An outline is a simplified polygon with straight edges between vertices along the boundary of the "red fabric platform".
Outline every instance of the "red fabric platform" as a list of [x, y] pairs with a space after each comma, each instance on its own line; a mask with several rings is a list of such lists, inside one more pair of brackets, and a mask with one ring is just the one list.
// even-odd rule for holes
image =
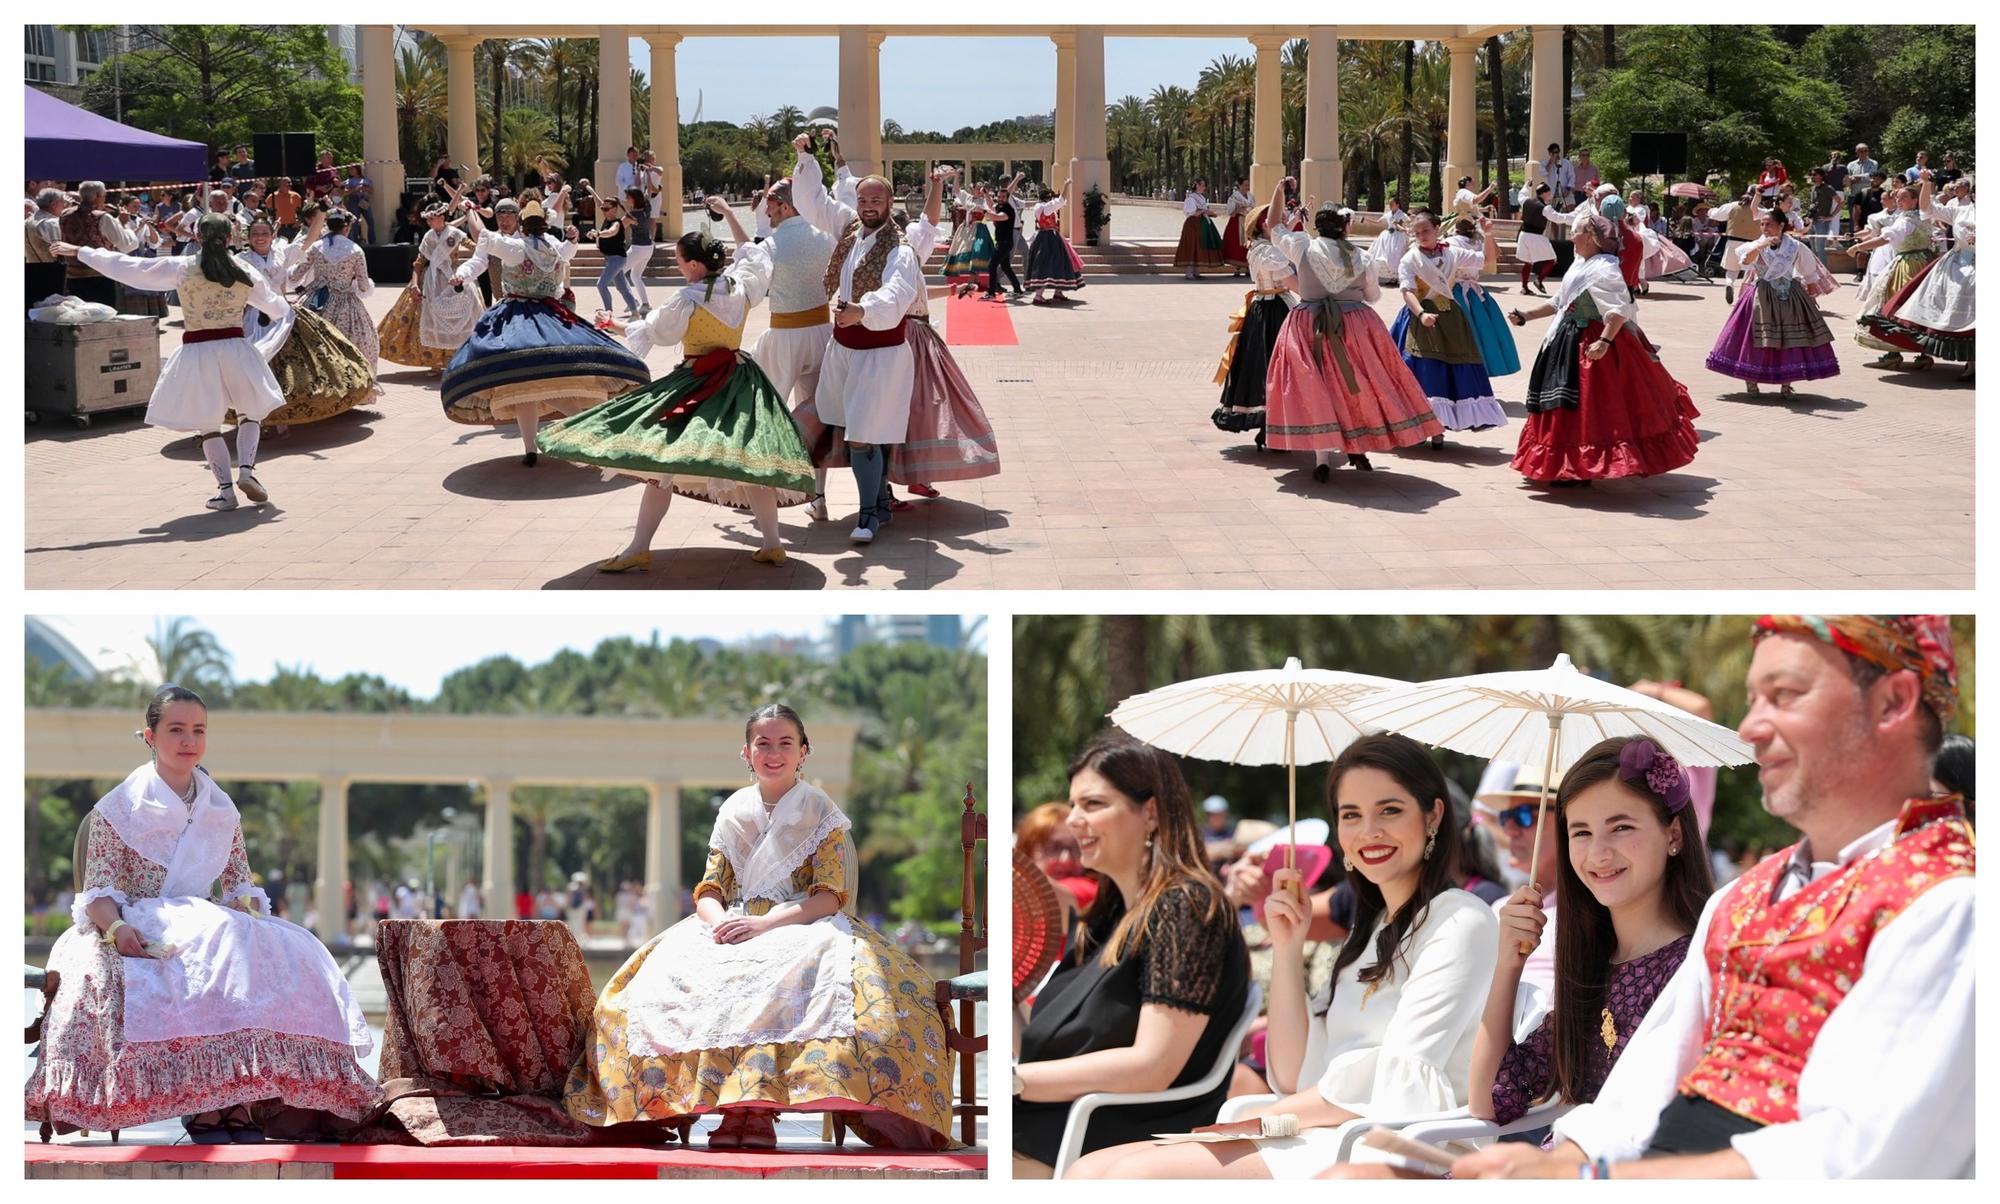
[[976, 292], [967, 298], [947, 297], [945, 341], [949, 346], [1013, 346], [1019, 343], [1011, 318], [1009, 305], [999, 301], [984, 301]]
[[901, 1153], [875, 1150], [750, 1153], [687, 1148], [472, 1146], [436, 1147], [278, 1144], [206, 1146], [184, 1145], [47, 1145], [31, 1142], [24, 1147], [27, 1164], [63, 1163], [110, 1172], [110, 1167], [145, 1162], [242, 1164], [273, 1163], [331, 1166], [335, 1179], [477, 1178], [482, 1179], [653, 1179], [665, 1168], [736, 1174], [762, 1178], [778, 1172], [819, 1172], [830, 1176], [890, 1172], [986, 1174], [987, 1155], [970, 1153]]

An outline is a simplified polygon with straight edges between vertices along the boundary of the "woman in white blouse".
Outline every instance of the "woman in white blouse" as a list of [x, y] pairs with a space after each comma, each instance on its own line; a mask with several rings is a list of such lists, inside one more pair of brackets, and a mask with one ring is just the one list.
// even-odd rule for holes
[[1832, 350], [1833, 336], [1807, 287], [1818, 259], [1788, 229], [1784, 213], [1767, 210], [1761, 220], [1763, 236], [1743, 247], [1742, 260], [1751, 277], [1742, 291], [1705, 362], [1710, 371], [1745, 381], [1748, 394], [1757, 395], [1760, 383], [1779, 383], [1782, 395], [1792, 395], [1794, 381], [1830, 378], [1839, 374], [1839, 362]]
[[1467, 1104], [1470, 1059], [1496, 954], [1497, 920], [1483, 901], [1456, 886], [1459, 830], [1450, 820], [1445, 779], [1426, 749], [1405, 736], [1379, 733], [1356, 740], [1335, 760], [1328, 779], [1339, 844], [1356, 890], [1356, 921], [1336, 960], [1331, 985], [1309, 997], [1303, 953], [1310, 911], [1297, 897], [1297, 872], [1280, 870], [1264, 907], [1274, 946], [1267, 1047], [1272, 1084], [1285, 1094], [1247, 1120], [1203, 1127], [1206, 1132], [1257, 1134], [1263, 1117], [1290, 1114], [1300, 1122], [1298, 1137], [1213, 1143], [1135, 1143], [1101, 1150], [1075, 1163], [1071, 1178], [1309, 1179], [1337, 1163], [1336, 1127], [1359, 1116], [1402, 1117], [1452, 1110]]

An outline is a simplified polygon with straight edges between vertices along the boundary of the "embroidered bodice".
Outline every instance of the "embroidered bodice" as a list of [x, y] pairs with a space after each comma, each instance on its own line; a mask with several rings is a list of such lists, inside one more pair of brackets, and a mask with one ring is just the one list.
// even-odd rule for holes
[[365, 255], [357, 250], [337, 259], [330, 258], [320, 246], [314, 246], [307, 255], [306, 278], [316, 285], [326, 286], [333, 292], [362, 296], [369, 281]]
[[689, 359], [717, 349], [739, 349], [742, 342], [743, 326], [732, 327], [706, 308], [696, 306], [688, 319], [686, 331], [682, 338], [683, 352]]
[[251, 286], [238, 283], [218, 284], [208, 279], [194, 260], [188, 260], [189, 268], [178, 291], [183, 309], [184, 331], [191, 332], [238, 327], [242, 325], [252, 290]]

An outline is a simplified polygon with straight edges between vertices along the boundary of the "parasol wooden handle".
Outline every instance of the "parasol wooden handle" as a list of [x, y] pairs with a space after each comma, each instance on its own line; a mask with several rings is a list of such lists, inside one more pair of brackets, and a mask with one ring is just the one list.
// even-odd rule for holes
[[[1560, 740], [1561, 718], [1560, 714], [1550, 714], [1550, 733], [1540, 789], [1535, 835], [1528, 873], [1531, 885], [1539, 892], [1543, 889], [1536, 876], [1549, 799], [1550, 785]], [[1518, 948], [1524, 956], [1532, 954], [1538, 945], [1522, 941]]]

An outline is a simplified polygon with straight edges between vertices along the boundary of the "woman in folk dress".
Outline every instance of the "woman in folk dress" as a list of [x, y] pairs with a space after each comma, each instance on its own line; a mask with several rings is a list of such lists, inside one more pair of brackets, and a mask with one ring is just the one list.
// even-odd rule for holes
[[1834, 337], [1811, 295], [1809, 266], [1819, 263], [1804, 243], [1789, 233], [1782, 213], [1766, 210], [1762, 218], [1763, 237], [1746, 245], [1741, 256], [1750, 277], [1705, 362], [1709, 370], [1747, 382], [1747, 392], [1756, 396], [1760, 383], [1779, 383], [1783, 395], [1792, 395], [1794, 381], [1831, 378], [1841, 371], [1832, 347]]
[[[1437, 219], [1425, 209], [1412, 214], [1411, 227], [1415, 242], [1399, 264], [1398, 277], [1404, 304], [1390, 327], [1391, 337], [1402, 350], [1405, 363], [1424, 391], [1436, 418], [1448, 430], [1481, 430], [1506, 424], [1506, 413], [1495, 396], [1470, 319], [1453, 298], [1453, 284], [1462, 271], [1485, 270], [1492, 262], [1478, 252], [1445, 241]], [[1432, 446], [1443, 446], [1443, 434], [1433, 435]]]
[[378, 326], [381, 357], [395, 363], [426, 368], [438, 374], [471, 334], [484, 309], [479, 294], [455, 278], [455, 254], [470, 238], [462, 229], [449, 224], [455, 206], [435, 203], [422, 213], [428, 227], [419, 244], [412, 282]]
[[[83, 887], [72, 905], [73, 927], [58, 937], [47, 966], [62, 976], [25, 1094], [26, 1112], [60, 1131], [124, 1129], [179, 1116], [197, 1144], [263, 1141], [262, 1129], [288, 1110], [310, 1110], [356, 1121], [375, 1104], [379, 1089], [357, 1061], [374, 1046], [367, 1024], [339, 968], [314, 933], [270, 914], [270, 901], [251, 879], [239, 811], [202, 768], [210, 715], [195, 692], [168, 684], [151, 699], [141, 733], [152, 757], [95, 805], [89, 819]], [[293, 1115], [284, 1127], [339, 1128], [314, 1117]]]
[[322, 315], [353, 343], [368, 365], [372, 378], [379, 355], [379, 341], [374, 323], [363, 302], [375, 289], [368, 272], [365, 253], [346, 233], [350, 218], [339, 210], [324, 213], [325, 238], [310, 247], [303, 260], [294, 269], [293, 287], [304, 289], [324, 286], [328, 292]]
[[930, 976], [880, 934], [841, 909], [850, 903], [855, 880], [847, 860], [851, 822], [830, 797], [800, 775], [811, 748], [802, 720], [790, 707], [773, 703], [749, 717], [742, 754], [755, 782], [732, 795], [718, 812], [705, 873], [694, 889], [696, 911], [634, 953], [607, 985], [596, 1006], [593, 1036], [570, 1075], [564, 1105], [576, 1120], [598, 1127], [633, 1121], [676, 1122], [684, 1133], [699, 1115], [720, 1112], [724, 1120], [709, 1138], [711, 1148], [772, 1149], [778, 1111], [833, 1112], [837, 1134], [850, 1128], [872, 1145], [933, 1150], [951, 1149], [950, 1058]]
[[[382, 391], [370, 366], [350, 341], [332, 324], [308, 308], [295, 307], [291, 331], [268, 362], [287, 403], [262, 419], [267, 433], [276, 439], [291, 426], [329, 419], [380, 397]], [[259, 215], [247, 227], [248, 249], [238, 253], [268, 282], [280, 290], [316, 231], [309, 229], [305, 243], [289, 243], [276, 238], [272, 220]], [[244, 330], [261, 332], [272, 324], [272, 318], [247, 306], [242, 317]]]
[[[51, 244], [53, 254], [73, 257], [102, 275], [140, 289], [178, 291], [185, 319], [182, 345], [165, 361], [144, 416], [148, 425], [198, 434], [205, 459], [218, 483], [218, 493], [205, 503], [208, 509], [221, 511], [238, 509], [237, 486], [255, 503], [265, 503], [270, 495], [254, 472], [263, 419], [286, 402], [268, 363], [292, 331], [293, 310], [276, 288], [228, 250], [234, 223], [223, 214], [206, 214], [197, 222], [198, 255], [142, 259], [64, 242]], [[235, 443], [242, 471], [233, 483], [229, 450], [220, 431], [232, 411], [239, 418]], [[242, 324], [247, 305], [275, 320], [252, 342]]]

